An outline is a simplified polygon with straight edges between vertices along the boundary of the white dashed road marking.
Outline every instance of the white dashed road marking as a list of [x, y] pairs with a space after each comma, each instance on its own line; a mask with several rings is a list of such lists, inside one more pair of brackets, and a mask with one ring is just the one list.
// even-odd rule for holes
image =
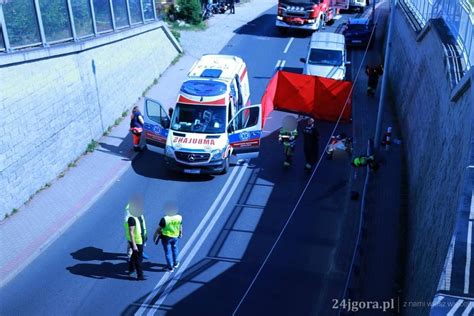
[[294, 39], [295, 38], [291, 37], [285, 48], [283, 52], [285, 54], [287, 53]]

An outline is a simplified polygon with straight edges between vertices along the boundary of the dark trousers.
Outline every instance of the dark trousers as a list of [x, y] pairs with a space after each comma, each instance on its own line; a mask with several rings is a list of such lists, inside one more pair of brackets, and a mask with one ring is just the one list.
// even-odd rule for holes
[[135, 270], [137, 273], [137, 277], [142, 277], [143, 275], [143, 271], [141, 266], [143, 259], [143, 245], [137, 245], [137, 247], [138, 251], [133, 251], [133, 247], [131, 242], [129, 242], [129, 245], [132, 250], [132, 254], [130, 259], [129, 262], [129, 273], [133, 273]]
[[235, 14], [235, 6], [233, 2], [231, 2], [230, 4], [229, 2], [230, 10], [230, 14]]
[[319, 146], [318, 142], [312, 143], [306, 143], [305, 141], [304, 146], [304, 151], [306, 163], [310, 164], [312, 166], [316, 163], [319, 155]]

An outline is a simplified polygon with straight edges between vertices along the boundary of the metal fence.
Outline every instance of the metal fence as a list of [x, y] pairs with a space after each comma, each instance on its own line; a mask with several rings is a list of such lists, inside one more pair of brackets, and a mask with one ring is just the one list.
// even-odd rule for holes
[[52, 44], [69, 41], [76, 41], [106, 33], [113, 32], [154, 21], [157, 17], [155, 0], [0, 0], [0, 50], [7, 53], [23, 48], [35, 46], [42, 46], [46, 47]]
[[474, 52], [473, 35], [474, 15], [472, 5], [466, 0], [403, 0], [407, 4], [424, 27], [429, 19], [434, 18], [442, 17], [455, 37], [459, 45], [463, 52], [464, 58], [466, 62], [466, 72], [474, 62]]

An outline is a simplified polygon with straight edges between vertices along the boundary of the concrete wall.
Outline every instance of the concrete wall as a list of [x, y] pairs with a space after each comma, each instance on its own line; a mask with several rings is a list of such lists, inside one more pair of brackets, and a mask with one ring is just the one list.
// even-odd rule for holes
[[[155, 78], [159, 77], [179, 53], [159, 23], [150, 25], [82, 43], [24, 53], [17, 53], [0, 57], [0, 176], [0, 217], [23, 204], [35, 192], [53, 179], [73, 161], [84, 152], [91, 139], [98, 139], [103, 133], [122, 113], [133, 105]], [[21, 62], [22, 58], [31, 60]]]
[[[438, 32], [433, 27], [417, 42], [417, 35], [408, 23], [400, 8], [397, 8], [391, 64], [389, 70], [391, 87], [402, 130], [408, 163], [409, 205], [407, 224], [407, 256], [406, 261], [403, 299], [407, 301], [422, 302], [431, 302], [435, 293], [453, 231], [456, 218], [456, 210], [459, 199], [463, 172], [468, 160], [473, 109], [470, 88], [456, 101], [451, 101], [452, 88], [447, 73], [446, 58]], [[407, 315], [425, 315], [429, 313], [429, 307], [406, 310]]]

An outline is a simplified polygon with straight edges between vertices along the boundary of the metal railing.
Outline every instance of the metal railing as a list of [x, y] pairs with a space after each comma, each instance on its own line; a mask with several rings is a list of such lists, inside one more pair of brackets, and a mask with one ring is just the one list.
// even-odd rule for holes
[[108, 33], [118, 32], [122, 30], [156, 21], [158, 19], [157, 14], [155, 0], [0, 0], [0, 52], [9, 53], [30, 47], [41, 46], [46, 47], [59, 43], [70, 41], [78, 41]]
[[465, 73], [469, 70], [474, 61], [474, 46], [473, 42], [474, 14], [472, 5], [470, 4], [468, 0], [403, 0], [406, 3], [423, 26], [432, 18], [443, 18], [446, 23], [453, 34], [462, 52], [466, 65]]

